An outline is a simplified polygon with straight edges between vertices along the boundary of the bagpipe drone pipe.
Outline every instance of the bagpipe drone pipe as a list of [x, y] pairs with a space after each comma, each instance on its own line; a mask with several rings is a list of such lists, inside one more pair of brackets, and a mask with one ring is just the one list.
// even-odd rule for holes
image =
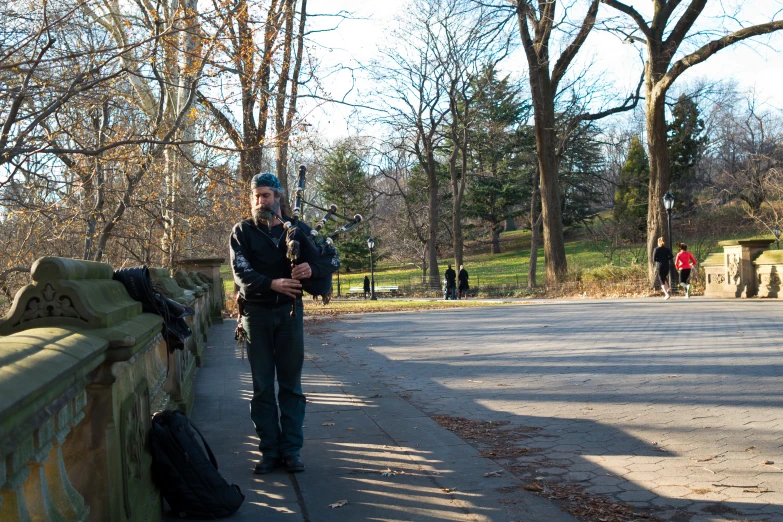
[[[286, 231], [287, 255], [292, 264], [292, 268], [296, 265], [307, 262], [312, 266], [329, 267], [330, 271], [325, 275], [301, 280], [304, 291], [315, 297], [321, 296], [325, 303], [329, 301], [332, 291], [332, 274], [339, 269], [340, 265], [339, 255], [334, 245], [334, 241], [336, 237], [355, 228], [363, 219], [359, 213], [350, 218], [337, 213], [337, 207], [333, 203], [327, 210], [304, 199], [306, 167], [301, 165], [298, 173], [295, 203], [292, 212], [292, 221], [282, 223]], [[312, 207], [326, 212], [308, 235], [299, 226], [303, 206], [306, 202]], [[336, 217], [345, 220], [346, 224], [336, 231], [328, 235], [320, 233], [326, 222]], [[295, 305], [291, 311], [295, 315]]]

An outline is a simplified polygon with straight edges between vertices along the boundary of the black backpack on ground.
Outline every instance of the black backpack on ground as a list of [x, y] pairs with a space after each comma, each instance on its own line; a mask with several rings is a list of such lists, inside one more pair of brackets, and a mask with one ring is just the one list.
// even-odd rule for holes
[[[152, 476], [172, 510], [173, 515], [183, 518], [212, 519], [228, 517], [237, 511], [245, 498], [238, 485], [229, 485], [219, 473], [217, 463], [213, 453], [200, 432], [181, 411], [166, 410], [153, 416], [150, 437], [150, 445], [153, 459]], [[196, 433], [202, 439], [204, 450], [196, 437]]]

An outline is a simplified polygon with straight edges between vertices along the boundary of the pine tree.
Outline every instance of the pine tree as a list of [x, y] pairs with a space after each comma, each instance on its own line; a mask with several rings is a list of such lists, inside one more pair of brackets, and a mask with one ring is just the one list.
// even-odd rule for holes
[[615, 196], [615, 206], [613, 212], [614, 217], [617, 222], [631, 220], [636, 223], [638, 231], [643, 231], [646, 224], [648, 204], [649, 160], [644, 147], [639, 137], [635, 136], [631, 141], [627, 159], [621, 171]]
[[704, 130], [704, 122], [699, 117], [700, 113], [697, 104], [692, 99], [681, 94], [672, 111], [673, 121], [667, 126], [668, 134], [667, 138], [671, 167], [671, 178], [670, 189], [677, 197], [675, 209], [681, 211], [686, 211], [692, 209], [694, 196], [698, 188], [698, 180], [695, 168], [701, 156], [704, 139], [699, 137]]
[[473, 82], [474, 88], [481, 93], [476, 99], [474, 110], [475, 122], [472, 127], [469, 139], [470, 157], [468, 168], [472, 175], [468, 184], [469, 194], [465, 206], [465, 216], [482, 219], [490, 228], [492, 239], [492, 253], [500, 253], [499, 236], [507, 219], [520, 215], [526, 210], [525, 201], [532, 189], [530, 185], [530, 172], [534, 165], [534, 143], [531, 129], [523, 124], [530, 110], [529, 104], [521, 100], [519, 88], [511, 84], [508, 77], [499, 78], [494, 67], [488, 65]]
[[[342, 142], [326, 157], [324, 162], [325, 172], [319, 183], [320, 195], [326, 205], [335, 204], [338, 208], [338, 213], [348, 216], [352, 216], [357, 213], [368, 216], [370, 200], [367, 184], [367, 176], [361, 160], [349, 142]], [[369, 268], [369, 252], [366, 242], [366, 235], [355, 231], [340, 236], [337, 242], [337, 247], [341, 257], [342, 266], [349, 269]], [[331, 231], [339, 227], [333, 220], [325, 225], [324, 230]]]

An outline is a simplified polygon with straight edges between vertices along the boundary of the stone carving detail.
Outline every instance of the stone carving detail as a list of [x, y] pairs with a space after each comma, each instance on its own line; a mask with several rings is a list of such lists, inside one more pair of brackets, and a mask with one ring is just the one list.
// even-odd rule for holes
[[150, 458], [146, 449], [146, 440], [150, 427], [149, 391], [145, 380], [124, 402], [121, 409], [121, 442], [123, 473], [123, 492], [126, 516], [131, 519], [134, 500], [139, 491], [138, 482], [144, 479], [151, 464]]
[[730, 280], [734, 280], [737, 282], [736, 280], [739, 279], [740, 271], [740, 266], [738, 256], [732, 255], [729, 260], [728, 267], [728, 275]]
[[42, 299], [38, 297], [34, 297], [30, 299], [20, 321], [17, 324], [37, 319], [51, 317], [66, 317], [80, 319], [86, 322], [88, 320], [80, 316], [73, 306], [71, 299], [67, 296], [59, 295], [51, 284], [46, 285], [41, 295]]

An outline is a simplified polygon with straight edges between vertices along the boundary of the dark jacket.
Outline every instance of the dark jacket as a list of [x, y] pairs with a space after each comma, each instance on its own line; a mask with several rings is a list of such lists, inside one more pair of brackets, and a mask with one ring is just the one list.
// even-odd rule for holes
[[469, 289], [469, 276], [467, 271], [463, 267], [460, 271], [458, 275], [459, 283], [459, 290], [465, 290]]
[[668, 266], [670, 261], [674, 258], [672, 252], [668, 247], [664, 246], [659, 246], [654, 249], [653, 254], [653, 261], [659, 266]]
[[[293, 299], [271, 290], [272, 280], [280, 278], [291, 278], [291, 264], [286, 255], [287, 251], [286, 238], [281, 225], [274, 226], [271, 230], [264, 225], [257, 226], [251, 218], [234, 225], [230, 239], [230, 257], [234, 279], [243, 298], [249, 303], [272, 306], [280, 304], [291, 304]], [[309, 263], [312, 270], [311, 279], [329, 275], [334, 270], [328, 259], [316, 255], [308, 254], [315, 249], [302, 247], [302, 261]], [[312, 229], [300, 221], [296, 238], [303, 244]], [[278, 246], [273, 242], [280, 238]]]
[[452, 288], [456, 287], [456, 279], [457, 275], [455, 271], [453, 269], [449, 268], [450, 269], [447, 269], [445, 273], [446, 285], [448, 288]]
[[370, 280], [368, 276], [365, 276], [363, 284], [363, 288], [364, 292], [369, 292], [371, 291], [370, 284]]

